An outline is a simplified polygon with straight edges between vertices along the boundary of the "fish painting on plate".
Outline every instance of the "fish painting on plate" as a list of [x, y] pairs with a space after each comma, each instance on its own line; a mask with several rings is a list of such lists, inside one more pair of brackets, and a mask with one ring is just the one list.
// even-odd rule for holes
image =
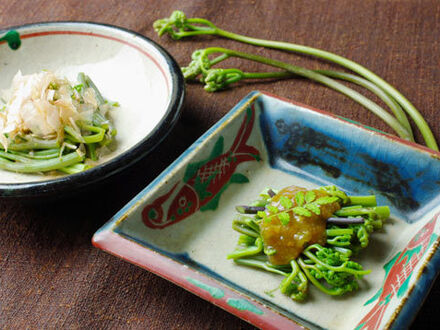
[[182, 181], [177, 183], [166, 193], [156, 199], [145, 207], [142, 212], [142, 217], [144, 224], [148, 227], [156, 229], [164, 228], [178, 222], [183, 220], [198, 211], [213, 210], [217, 208], [221, 195], [231, 183], [245, 183], [249, 181], [247, 177], [240, 173], [235, 173], [237, 166], [244, 162], [260, 160], [260, 153], [255, 147], [246, 145], [253, 128], [255, 119], [255, 109], [248, 108], [244, 119], [229, 150], [223, 153], [224, 145], [224, 137], [220, 136], [217, 140], [208, 158], [202, 161], [189, 164], [187, 167]]

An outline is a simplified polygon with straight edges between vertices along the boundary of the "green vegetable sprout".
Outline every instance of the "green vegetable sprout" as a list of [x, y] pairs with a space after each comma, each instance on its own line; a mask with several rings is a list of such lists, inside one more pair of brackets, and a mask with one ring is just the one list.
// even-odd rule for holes
[[[257, 46], [284, 50], [314, 56], [335, 63], [352, 71], [359, 75], [326, 70], [308, 70], [304, 68], [260, 56], [216, 47], [194, 52], [192, 58], [192, 62], [182, 70], [187, 80], [193, 80], [202, 74], [201, 81], [205, 83], [205, 90], [213, 92], [226, 87], [240, 80], [247, 79], [286, 78], [294, 76], [304, 77], [325, 85], [348, 96], [374, 113], [387, 123], [399, 136], [410, 141], [414, 141], [413, 133], [409, 122], [406, 113], [412, 118], [421, 132], [427, 146], [434, 150], [438, 150], [437, 143], [433, 134], [425, 120], [413, 104], [391, 85], [371, 71], [359, 64], [341, 56], [322, 50], [292, 43], [259, 39], [241, 35], [221, 29], [208, 20], [200, 18], [187, 18], [182, 11], [174, 11], [169, 18], [160, 19], [154, 22], [154, 28], [159, 36], [168, 34], [175, 40], [200, 35], [214, 35]], [[267, 72], [251, 73], [243, 72], [237, 69], [220, 69], [211, 67], [232, 56], [247, 59], [276, 67], [285, 70], [280, 72]], [[344, 80], [361, 86], [375, 93], [393, 112], [394, 116], [391, 115], [380, 106], [350, 88], [333, 80], [335, 79]], [[213, 53], [221, 53], [221, 55], [211, 60], [207, 56]]]
[[399, 136], [408, 140], [413, 140], [411, 133], [394, 117], [377, 104], [356, 91], [328, 77], [317, 72], [265, 57], [257, 55], [245, 53], [223, 48], [215, 47], [196, 51], [191, 62], [187, 68], [182, 68], [183, 75], [187, 79], [193, 78], [198, 71], [202, 76], [201, 81], [205, 82], [205, 90], [211, 92], [223, 89], [229, 85], [243, 79], [276, 78], [278, 74], [254, 73], [243, 72], [237, 69], [227, 69], [213, 68], [209, 60], [209, 55], [215, 53], [222, 53], [225, 57], [236, 57], [251, 60], [283, 69], [295, 75], [307, 78], [327, 86], [348, 96], [368, 109], [378, 116], [397, 132]]
[[[329, 196], [317, 198], [311, 190], [306, 193], [298, 192], [295, 196], [295, 205], [307, 210], [312, 210], [317, 215], [317, 209], [308, 205], [323, 205], [337, 201], [342, 207], [327, 220], [326, 235], [326, 245], [315, 244], [305, 247], [300, 256], [286, 265], [274, 265], [269, 262], [268, 257], [278, 252], [272, 248], [265, 248], [263, 239], [260, 233], [260, 224], [278, 210], [271, 210], [270, 204], [274, 193], [268, 195], [268, 189], [264, 190], [256, 201], [252, 202], [249, 206], [236, 206], [239, 213], [233, 220], [231, 228], [240, 233], [236, 249], [227, 255], [227, 259], [233, 259], [236, 264], [264, 270], [284, 277], [279, 286], [280, 292], [291, 297], [294, 301], [304, 301], [308, 295], [308, 288], [310, 283], [321, 291], [329, 295], [338, 296], [359, 289], [358, 280], [371, 272], [363, 269], [360, 264], [350, 259], [368, 245], [370, 236], [373, 232], [382, 228], [384, 222], [390, 215], [389, 206], [377, 206], [375, 196], [354, 196], [350, 197], [334, 186], [327, 186], [319, 188], [326, 192]], [[293, 207], [293, 202], [289, 205], [280, 198], [280, 203], [284, 209]], [[295, 212], [295, 206], [292, 210], [298, 215], [311, 216]], [[283, 226], [289, 224], [281, 221]]]

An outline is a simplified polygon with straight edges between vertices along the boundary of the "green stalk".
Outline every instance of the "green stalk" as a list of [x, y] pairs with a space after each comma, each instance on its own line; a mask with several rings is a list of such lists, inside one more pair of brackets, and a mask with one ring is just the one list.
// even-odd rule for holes
[[407, 130], [390, 114], [378, 105], [361, 94], [350, 88], [332, 79], [313, 71], [276, 60], [257, 55], [251, 54], [218, 47], [213, 47], [204, 49], [204, 56], [207, 56], [212, 53], [225, 53], [231, 56], [237, 57], [254, 61], [271, 66], [280, 68], [298, 75], [320, 83], [337, 91], [349, 97], [374, 113], [384, 121], [401, 137], [410, 141], [411, 137]]
[[24, 155], [18, 155], [13, 153], [2, 151], [0, 149], [0, 157], [2, 157], [6, 159], [15, 161], [23, 163], [27, 163], [33, 160], [29, 158]]
[[239, 259], [234, 259], [234, 262], [240, 265], [262, 269], [270, 272], [285, 276], [288, 276], [289, 274], [273, 266], [270, 266], [267, 262], [249, 258], [241, 258]]
[[297, 259], [297, 261], [302, 270], [305, 274], [308, 279], [320, 290], [326, 294], [335, 296], [342, 295], [345, 291], [341, 288], [332, 288], [330, 289], [321, 284], [316, 278], [312, 276], [308, 270], [308, 268], [314, 268], [310, 266], [309, 266], [305, 263], [301, 257]]
[[[383, 101], [392, 111], [396, 117], [398, 121], [402, 124], [413, 137], [413, 134], [411, 126], [407, 117], [401, 106], [391, 97], [384, 91], [372, 82], [368, 80], [349, 73], [335, 71], [329, 70], [313, 70], [316, 72], [333, 78], [347, 81], [356, 84], [365, 88], [371, 91]], [[414, 141], [414, 138], [411, 140]]]
[[60, 148], [55, 148], [51, 149], [47, 149], [38, 151], [33, 151], [33, 154], [36, 156], [45, 156], [55, 154], [59, 154]]
[[232, 252], [227, 255], [227, 259], [234, 259], [246, 257], [258, 254], [262, 252], [263, 250], [263, 242], [261, 238], [260, 237], [256, 239], [255, 244], [255, 245], [246, 248], [240, 249], [238, 249]]
[[[281, 293], [285, 294], [289, 294], [292, 299], [300, 301], [304, 300], [306, 296], [308, 287], [308, 282], [307, 278], [304, 274], [295, 260], [292, 260], [290, 263], [292, 270], [291, 274], [282, 281], [279, 287]], [[289, 293], [289, 289], [292, 283], [295, 283], [297, 292]]]
[[328, 244], [339, 247], [352, 245], [351, 244], [350, 239], [351, 241], [351, 236], [349, 235], [344, 235], [342, 236], [337, 236], [331, 239], [327, 238], [327, 244]]
[[[414, 142], [414, 138], [411, 126], [405, 113], [399, 104], [385, 92], [373, 83], [365, 79], [352, 74], [329, 70], [311, 70], [317, 73], [333, 78], [350, 82], [356, 84], [369, 90], [377, 96], [389, 107], [396, 117], [399, 122], [408, 132], [410, 136], [410, 141]], [[254, 72], [250, 73], [246, 72], [244, 74], [244, 79], [280, 79], [289, 78], [296, 75], [290, 72], [282, 72]]]
[[83, 136], [84, 141], [88, 144], [95, 143], [102, 141], [104, 137], [105, 133], [105, 129], [99, 127], [88, 125], [82, 125], [81, 128], [88, 131], [96, 133], [96, 134], [89, 135]]
[[296, 52], [321, 58], [340, 65], [355, 72], [374, 83], [395, 99], [411, 117], [419, 128], [428, 147], [437, 151], [439, 150], [434, 136], [426, 121], [420, 113], [410, 101], [395, 88], [370, 70], [355, 62], [341, 56], [329, 52], [314, 48], [285, 42], [273, 41], [248, 37], [233, 33], [217, 28], [216, 35], [257, 46], [272, 48]]
[[244, 234], [253, 237], [259, 237], [259, 233], [257, 233], [253, 230], [246, 226], [244, 226], [240, 224], [233, 223], [232, 225], [232, 229], [242, 234]]
[[98, 100], [98, 104], [101, 105], [105, 103], [105, 100], [100, 92], [94, 83], [90, 78], [90, 77], [86, 75], [82, 72], [80, 72], [77, 78], [80, 83], [89, 88], [92, 88], [95, 92], [96, 99]]
[[[47, 140], [36, 138], [28, 138], [28, 140], [24, 142], [16, 143], [10, 143], [8, 146], [8, 150], [11, 150], [18, 151], [36, 149], [36, 150], [41, 149], [49, 149], [58, 148], [60, 147], [59, 142], [59, 141], [55, 139], [53, 140]], [[0, 143], [0, 149], [4, 149], [2, 145]]]
[[323, 262], [317, 258], [314, 254], [309, 251], [304, 250], [302, 254], [306, 256], [315, 263], [323, 267], [327, 268], [336, 272], [344, 272], [349, 273], [353, 275], [366, 275], [370, 273], [372, 271], [368, 270], [357, 270], [346, 267], [347, 262], [346, 262], [340, 266], [332, 266]]
[[[170, 33], [171, 37], [177, 40], [186, 37], [194, 36], [202, 34], [207, 35], [216, 35], [252, 45], [289, 51], [315, 56], [340, 65], [355, 72], [375, 84], [397, 101], [410, 116], [420, 130], [427, 146], [434, 150], [439, 150], [436, 141], [432, 132], [424, 118], [411, 102], [396, 89], [391, 85], [371, 71], [359, 64], [346, 58], [333, 53], [311, 47], [285, 42], [267, 40], [249, 37], [241, 35], [221, 29], [208, 20], [199, 18], [193, 18], [187, 19], [184, 13], [180, 11], [174, 11], [170, 17], [171, 18], [161, 19], [154, 22], [154, 27], [160, 36], [166, 33]], [[193, 24], [200, 24], [203, 26], [198, 26]]]
[[97, 134], [86, 135], [84, 136], [75, 131], [74, 129], [69, 126], [65, 126], [64, 129], [66, 133], [70, 135], [70, 139], [74, 142], [79, 143], [87, 143], [87, 144], [99, 142], [103, 140], [105, 133], [105, 129], [99, 127], [88, 125], [82, 125], [81, 128], [88, 131], [94, 132]]
[[80, 143], [85, 143], [85, 141], [80, 133], [78, 132], [70, 126], [66, 125], [65, 127], [64, 125], [64, 131], [70, 136], [66, 137], [73, 142]]
[[351, 206], [352, 205], [359, 205], [367, 207], [372, 206], [376, 206], [377, 204], [375, 195], [371, 195], [367, 196], [349, 196]]
[[93, 114], [93, 119], [92, 121], [93, 125], [98, 126], [106, 130], [110, 128], [110, 123], [108, 119], [98, 111], [95, 111]]
[[355, 208], [343, 208], [339, 210], [334, 213], [336, 216], [344, 217], [359, 216], [367, 214], [376, 214], [379, 218], [384, 219], [388, 218], [390, 215], [390, 210], [388, 206], [376, 206], [378, 207], [373, 207], [365, 208], [367, 207]]
[[282, 71], [278, 71], [280, 72], [244, 72], [243, 77], [246, 79], [277, 79], [290, 78], [297, 75], [290, 72]]
[[85, 170], [90, 168], [90, 166], [86, 164], [82, 163], [78, 163], [66, 167], [60, 168], [57, 170], [67, 174], [74, 174], [85, 171]]
[[268, 203], [269, 202], [265, 199], [258, 199], [256, 200], [251, 203], [250, 202], [250, 206], [265, 207]]
[[94, 143], [89, 143], [91, 144], [86, 144], [87, 150], [88, 150], [88, 154], [89, 158], [93, 161], [97, 161], [98, 159], [96, 152], [96, 144]]
[[13, 162], [0, 158], [0, 168], [6, 170], [15, 172], [26, 173], [46, 172], [47, 171], [55, 170], [69, 166], [82, 161], [85, 157], [75, 152], [71, 153], [61, 157], [47, 160], [33, 160], [29, 162], [23, 163], [19, 163]]
[[248, 227], [256, 233], [259, 234], [260, 230], [259, 226], [255, 221], [253, 217], [251, 217], [243, 215], [239, 214], [241, 215], [237, 215], [233, 220], [233, 224], [235, 224]]
[[348, 258], [352, 255], [352, 251], [349, 249], [344, 248], [340, 247], [333, 247], [333, 249], [339, 252], [344, 255]]
[[40, 160], [50, 159], [59, 156], [60, 150], [59, 148], [55, 149], [49, 149], [37, 152], [26, 152], [20, 151], [8, 150], [8, 153], [33, 159]]
[[327, 229], [326, 231], [326, 235], [329, 236], [334, 236], [347, 235], [351, 235], [353, 234], [353, 230], [350, 228], [339, 228], [337, 229]]
[[362, 205], [347, 205], [349, 206], [344, 206], [343, 208], [344, 210], [353, 209], [362, 208]]

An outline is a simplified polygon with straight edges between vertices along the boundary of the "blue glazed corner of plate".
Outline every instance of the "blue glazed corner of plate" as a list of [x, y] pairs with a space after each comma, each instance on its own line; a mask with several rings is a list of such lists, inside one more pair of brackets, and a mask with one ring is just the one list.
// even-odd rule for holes
[[438, 156], [386, 137], [387, 135], [360, 128], [336, 117], [324, 121], [322, 113], [309, 111], [299, 106], [292, 105], [264, 95], [257, 101], [262, 111], [260, 124], [267, 149], [271, 166], [297, 174], [299, 169], [307, 176], [321, 184], [329, 183], [334, 184], [353, 194], [368, 194], [373, 192], [380, 195], [382, 204], [390, 204], [394, 214], [397, 214], [408, 222], [415, 222], [434, 205], [440, 204], [440, 169]]

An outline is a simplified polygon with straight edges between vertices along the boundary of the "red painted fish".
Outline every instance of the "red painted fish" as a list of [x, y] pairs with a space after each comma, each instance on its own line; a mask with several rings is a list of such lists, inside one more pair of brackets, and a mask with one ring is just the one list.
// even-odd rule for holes
[[237, 166], [243, 162], [259, 160], [260, 156], [259, 151], [255, 148], [246, 144], [252, 130], [255, 118], [255, 110], [248, 108], [244, 119], [233, 143], [231, 147], [227, 152], [223, 153], [223, 145], [224, 141], [223, 136], [219, 137], [214, 146], [210, 156], [204, 161], [193, 163], [188, 165], [182, 182], [176, 183], [169, 192], [159, 197], [154, 201], [143, 209], [142, 214], [142, 218], [145, 225], [151, 228], [163, 228], [178, 222], [186, 218], [199, 210], [203, 211], [216, 209], [218, 205], [221, 193], [228, 187], [230, 183], [243, 183], [248, 182], [247, 177], [239, 173], [235, 173]]
[[365, 305], [369, 304], [377, 300], [376, 304], [369, 312], [359, 323], [356, 329], [379, 329], [384, 315], [389, 303], [394, 296], [402, 297], [407, 290], [412, 273], [414, 269], [424, 254], [439, 236], [433, 233], [439, 214], [437, 214], [415, 235], [404, 250], [396, 254], [396, 256], [384, 266], [386, 273], [384, 283], [382, 287]]

